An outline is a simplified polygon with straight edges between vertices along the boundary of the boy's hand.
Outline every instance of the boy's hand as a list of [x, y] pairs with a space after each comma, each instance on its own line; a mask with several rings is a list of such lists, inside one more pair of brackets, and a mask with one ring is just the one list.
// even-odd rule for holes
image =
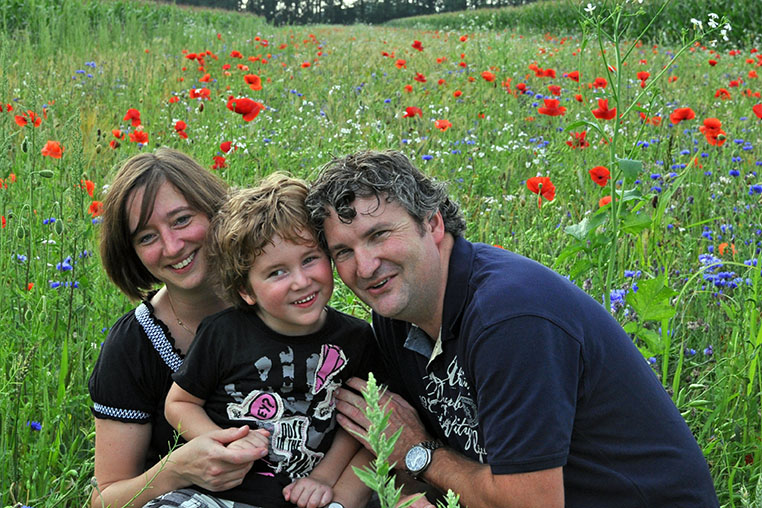
[[227, 445], [227, 447], [231, 449], [252, 450], [264, 450], [266, 455], [268, 449], [270, 433], [264, 429], [250, 429], [246, 436]]
[[302, 508], [316, 508], [324, 506], [330, 502], [333, 498], [333, 492], [330, 486], [314, 478], [309, 477], [298, 479], [283, 489], [283, 493], [285, 500]]

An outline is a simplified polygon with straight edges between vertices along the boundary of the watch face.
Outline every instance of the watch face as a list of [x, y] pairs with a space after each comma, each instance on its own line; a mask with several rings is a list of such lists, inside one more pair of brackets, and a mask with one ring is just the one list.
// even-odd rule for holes
[[420, 446], [415, 446], [409, 450], [405, 458], [405, 463], [408, 470], [412, 472], [418, 472], [424, 469], [430, 460], [430, 451]]
[[337, 502], [332, 502], [325, 507], [327, 508], [344, 508], [344, 507], [341, 503]]

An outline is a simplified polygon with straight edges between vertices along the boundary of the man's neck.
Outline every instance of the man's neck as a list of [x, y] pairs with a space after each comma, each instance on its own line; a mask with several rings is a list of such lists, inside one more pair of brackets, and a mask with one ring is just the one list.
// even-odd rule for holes
[[435, 295], [433, 311], [428, 319], [423, 320], [414, 323], [435, 341], [439, 335], [442, 323], [443, 309], [449, 269], [449, 262], [455, 239], [450, 233], [446, 233], [445, 236], [439, 245], [440, 259], [440, 277], [437, 295]]

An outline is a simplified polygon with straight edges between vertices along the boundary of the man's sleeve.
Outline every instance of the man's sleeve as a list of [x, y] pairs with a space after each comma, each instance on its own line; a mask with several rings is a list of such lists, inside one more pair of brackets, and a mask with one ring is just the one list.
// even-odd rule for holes
[[549, 321], [538, 317], [518, 317], [503, 321], [491, 326], [469, 340], [467, 361], [477, 395], [478, 416], [490, 466], [494, 474], [507, 474], [548, 469], [565, 465], [568, 454], [582, 369], [581, 348], [579, 342]]

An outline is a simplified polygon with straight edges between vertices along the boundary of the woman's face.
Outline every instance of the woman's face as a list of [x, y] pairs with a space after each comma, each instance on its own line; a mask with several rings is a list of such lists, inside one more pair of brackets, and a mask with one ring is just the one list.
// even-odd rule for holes
[[140, 217], [140, 210], [145, 187], [137, 188], [129, 198], [127, 210], [129, 218], [129, 226], [132, 233], [132, 244], [138, 257], [149, 272], [171, 289], [194, 289], [204, 286], [207, 282], [207, 266], [204, 248], [204, 241], [210, 221], [205, 214], [196, 210], [190, 206], [184, 196], [171, 183], [164, 181], [156, 193], [152, 214], [146, 223], [140, 230], [136, 230]]

